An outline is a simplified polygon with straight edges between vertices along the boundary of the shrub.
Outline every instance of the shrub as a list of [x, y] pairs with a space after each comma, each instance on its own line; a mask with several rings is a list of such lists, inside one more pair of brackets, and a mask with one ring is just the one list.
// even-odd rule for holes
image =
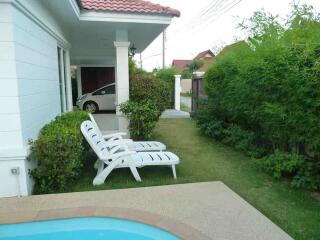
[[304, 159], [300, 156], [296, 154], [292, 154], [280, 152], [281, 151], [276, 150], [275, 153], [258, 160], [257, 162], [260, 167], [265, 170], [269, 173], [273, 175], [273, 177], [278, 178], [285, 176], [294, 176], [304, 164]]
[[81, 111], [74, 111], [59, 116], [53, 121], [42, 128], [37, 139], [31, 142], [31, 153], [28, 159], [34, 161], [38, 166], [30, 172], [31, 175], [35, 181], [34, 193], [52, 193], [58, 191], [64, 191], [77, 177], [84, 163], [85, 149], [84, 140], [80, 130], [80, 124], [88, 118], [88, 113]]
[[[296, 186], [309, 187], [313, 189], [319, 184], [320, 162], [320, 111], [319, 107], [320, 91], [320, 83], [319, 79], [320, 69], [320, 17], [314, 13], [310, 7], [294, 5], [293, 11], [285, 25], [281, 25], [277, 18], [262, 12], [255, 13], [249, 22], [241, 26], [249, 32], [249, 38], [247, 42], [242, 41], [228, 47], [217, 56], [214, 64], [204, 75], [205, 88], [208, 98], [205, 106], [207, 110], [199, 110], [196, 114], [198, 125], [207, 135], [214, 137], [251, 154], [252, 149], [258, 149], [258, 153], [267, 157], [263, 160], [270, 168], [275, 176], [289, 175], [296, 180]], [[304, 159], [303, 163], [297, 160], [296, 155], [300, 156]], [[276, 150], [283, 154], [275, 154]]]
[[129, 120], [129, 129], [131, 138], [138, 140], [143, 140], [151, 138], [152, 131], [155, 127], [160, 115], [160, 112], [156, 105], [153, 101], [147, 100], [143, 102], [136, 102], [131, 100], [120, 105], [120, 110], [126, 115]]
[[155, 103], [159, 111], [161, 112], [170, 106], [171, 99], [171, 95], [170, 88], [168, 83], [155, 78], [152, 74], [143, 73], [145, 74], [136, 74], [131, 78], [130, 85], [130, 100], [137, 102], [143, 102], [149, 100]]
[[170, 94], [170, 105], [171, 107], [174, 106], [174, 100], [175, 82], [175, 75], [179, 73], [178, 72], [175, 68], [170, 67], [172, 68], [165, 68], [158, 70], [155, 74], [156, 78], [161, 80], [162, 81], [167, 83], [169, 88]]
[[315, 165], [316, 164], [308, 162], [302, 166], [294, 177], [291, 183], [292, 186], [298, 188], [310, 188], [308, 189], [319, 191], [320, 189], [320, 167]]

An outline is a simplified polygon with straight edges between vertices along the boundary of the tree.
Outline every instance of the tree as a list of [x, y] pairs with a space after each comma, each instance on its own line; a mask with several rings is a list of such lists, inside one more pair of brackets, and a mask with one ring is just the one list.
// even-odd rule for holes
[[188, 79], [192, 77], [193, 72], [194, 72], [199, 69], [204, 65], [204, 61], [199, 59], [193, 59], [193, 61], [189, 64], [187, 64], [187, 69], [182, 72], [182, 79]]

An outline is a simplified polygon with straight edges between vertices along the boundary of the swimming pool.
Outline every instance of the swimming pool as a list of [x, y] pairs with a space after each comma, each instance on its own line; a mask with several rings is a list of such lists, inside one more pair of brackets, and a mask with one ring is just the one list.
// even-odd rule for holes
[[55, 239], [64, 240], [102, 240], [100, 239], [116, 240], [178, 240], [178, 237], [170, 233], [155, 227], [137, 222], [117, 219], [108, 218], [89, 217], [91, 218], [76, 218], [57, 220], [23, 223], [0, 225], [0, 240], [45, 240], [57, 240]]

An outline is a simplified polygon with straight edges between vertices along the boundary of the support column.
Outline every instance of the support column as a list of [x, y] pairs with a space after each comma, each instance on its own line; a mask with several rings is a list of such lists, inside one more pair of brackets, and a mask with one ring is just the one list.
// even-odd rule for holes
[[78, 97], [82, 96], [82, 88], [81, 73], [81, 66], [79, 65], [77, 65], [77, 87]]
[[129, 100], [129, 70], [128, 63], [129, 65], [128, 53], [128, 49], [130, 45], [130, 42], [120, 42], [118, 41], [113, 43], [116, 48], [116, 111], [117, 115], [121, 115], [121, 113], [119, 109], [119, 104], [123, 103]]
[[59, 47], [60, 65], [60, 70], [59, 68], [60, 73], [60, 77], [61, 77], [60, 81], [61, 101], [62, 101], [61, 108], [61, 113], [67, 112], [66, 111], [66, 101], [67, 103], [66, 94], [66, 73], [65, 62], [64, 49], [60, 48]]
[[65, 60], [66, 72], [66, 89], [67, 107], [67, 111], [71, 111], [73, 110], [73, 106], [72, 89], [72, 83], [71, 74], [70, 57], [70, 53], [68, 49], [66, 52]]
[[175, 100], [174, 104], [175, 110], [179, 110], [180, 112], [180, 99], [181, 87], [180, 83], [181, 79], [181, 75], [175, 75]]

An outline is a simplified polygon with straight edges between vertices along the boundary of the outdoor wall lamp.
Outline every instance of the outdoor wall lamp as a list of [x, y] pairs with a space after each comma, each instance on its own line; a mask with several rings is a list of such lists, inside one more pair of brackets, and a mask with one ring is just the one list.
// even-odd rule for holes
[[134, 56], [136, 53], [136, 48], [133, 43], [129, 50], [129, 57], [134, 57]]

